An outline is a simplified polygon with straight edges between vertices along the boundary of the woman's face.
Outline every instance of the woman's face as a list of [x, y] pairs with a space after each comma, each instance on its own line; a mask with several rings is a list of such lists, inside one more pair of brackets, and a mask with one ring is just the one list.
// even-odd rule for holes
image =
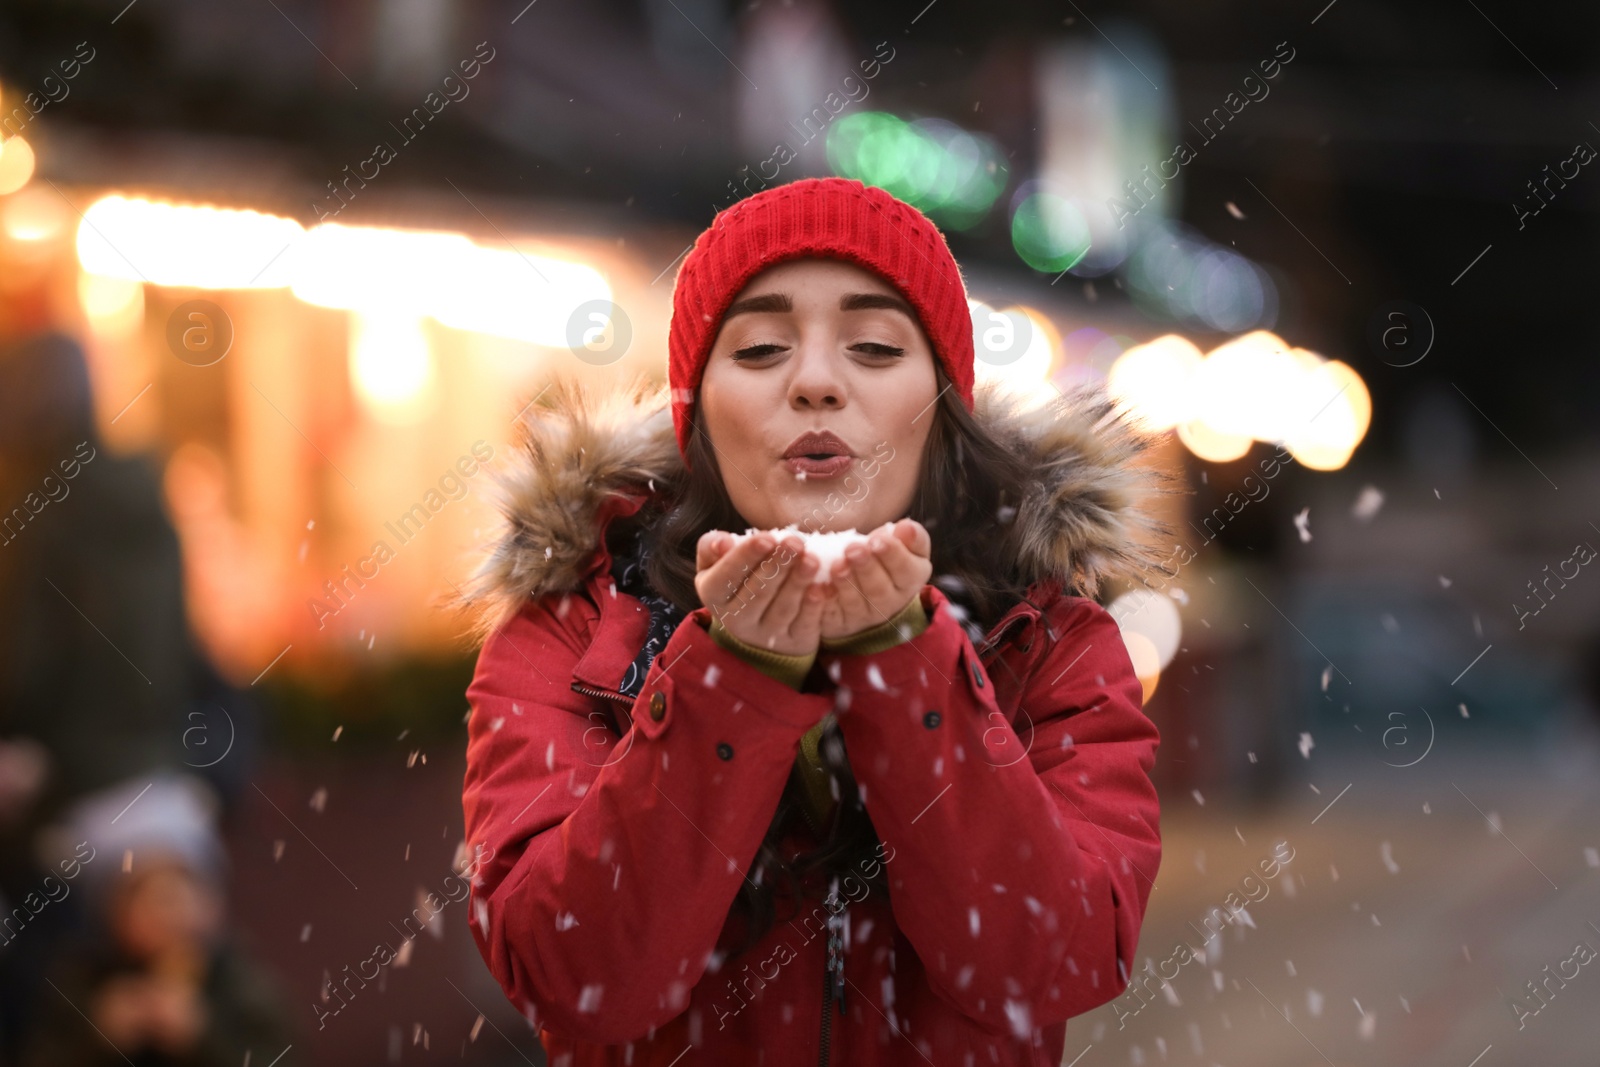
[[872, 272], [842, 261], [806, 259], [779, 264], [759, 274], [736, 296], [724, 317], [702, 380], [699, 401], [703, 428], [714, 450], [723, 483], [737, 512], [756, 529], [797, 525], [808, 531], [869, 530], [905, 515], [913, 499], [937, 393], [934, 356], [913, 310], [892, 286]]

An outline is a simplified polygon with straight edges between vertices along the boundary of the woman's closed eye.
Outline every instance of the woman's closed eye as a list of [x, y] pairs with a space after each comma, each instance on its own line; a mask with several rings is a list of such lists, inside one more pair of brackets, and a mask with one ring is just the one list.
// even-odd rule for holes
[[731, 358], [736, 361], [759, 360], [787, 350], [787, 346], [771, 343], [764, 343], [752, 345], [737, 349], [731, 353]]
[[[787, 351], [790, 346], [774, 343], [761, 343], [738, 348], [731, 353], [731, 358], [738, 362], [762, 360]], [[903, 357], [905, 350], [898, 346], [876, 342], [860, 342], [850, 346], [850, 351], [872, 358], [887, 359]]]

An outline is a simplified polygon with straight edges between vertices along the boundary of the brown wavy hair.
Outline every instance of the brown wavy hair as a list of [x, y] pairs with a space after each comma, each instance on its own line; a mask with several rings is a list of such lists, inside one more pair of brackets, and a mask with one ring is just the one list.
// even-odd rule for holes
[[[907, 515], [930, 529], [935, 583], [957, 595], [985, 631], [1025, 594], [1012, 541], [995, 534], [1014, 515], [1030, 473], [1021, 459], [990, 435], [955, 395], [941, 365], [935, 363], [938, 397], [922, 456], [916, 491]], [[878, 854], [879, 839], [855, 785], [837, 723], [828, 723], [817, 748], [837, 800], [830, 826], [812, 829], [822, 844], [785, 862], [778, 847], [797, 819], [808, 819], [798, 774], [792, 770], [770, 825], [733, 907], [744, 919], [745, 937], [730, 955], [737, 956], [757, 943], [777, 920], [777, 896], [795, 902], [823, 898], [832, 877], [853, 874], [874, 889], [888, 893], [884, 866], [869, 880], [862, 872]], [[712, 529], [740, 531], [749, 525], [734, 509], [719, 471], [716, 455], [700, 423], [698, 403], [687, 453], [688, 466], [676, 485], [664, 487], [663, 503], [653, 515], [644, 517], [649, 554], [646, 576], [656, 590], [686, 612], [702, 606], [694, 587], [696, 546], [700, 536]]]

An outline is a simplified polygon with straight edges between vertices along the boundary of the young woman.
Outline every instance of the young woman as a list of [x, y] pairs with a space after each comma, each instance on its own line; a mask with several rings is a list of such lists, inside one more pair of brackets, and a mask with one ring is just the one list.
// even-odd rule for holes
[[[670, 332], [669, 397], [572, 391], [526, 417], [515, 464], [499, 473], [507, 529], [480, 569], [472, 592], [487, 636], [469, 692], [466, 836], [479, 854], [471, 929], [491, 972], [540, 1035], [553, 1065], [1059, 1064], [1068, 1019], [1112, 1000], [1125, 989], [1160, 854], [1158, 798], [1149, 778], [1159, 740], [1114, 619], [1092, 598], [1105, 580], [1138, 574], [1161, 527], [1140, 505], [1165, 485], [1140, 459], [1149, 442], [1093, 391], [1026, 414], [973, 387], [973, 330], [961, 275], [937, 229], [911, 206], [851, 180], [799, 180], [722, 211], [679, 269]], [[824, 570], [793, 534], [732, 535], [791, 527], [872, 533]]]

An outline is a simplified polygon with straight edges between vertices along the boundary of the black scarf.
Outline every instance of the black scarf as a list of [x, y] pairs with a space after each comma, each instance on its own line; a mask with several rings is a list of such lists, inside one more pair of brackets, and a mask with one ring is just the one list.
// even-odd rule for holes
[[641, 601], [649, 611], [649, 627], [645, 642], [633, 661], [627, 668], [618, 687], [620, 693], [631, 698], [637, 696], [643, 685], [651, 664], [687, 615], [671, 601], [658, 593], [649, 583], [647, 573], [648, 551], [644, 530], [641, 525], [634, 533], [631, 547], [615, 558], [612, 572], [618, 590]]

